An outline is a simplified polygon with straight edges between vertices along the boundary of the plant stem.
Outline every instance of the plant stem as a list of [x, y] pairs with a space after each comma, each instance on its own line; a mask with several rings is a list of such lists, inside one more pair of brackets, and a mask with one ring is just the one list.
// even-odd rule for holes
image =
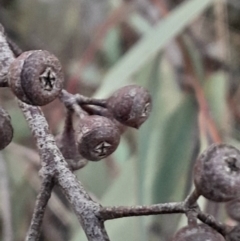
[[39, 194], [38, 194], [34, 210], [31, 222], [29, 229], [27, 233], [26, 241], [38, 241], [40, 237], [40, 233], [43, 220], [44, 213], [49, 199], [50, 199], [51, 193], [54, 186], [54, 183], [52, 178], [50, 177], [52, 176], [47, 176], [47, 177], [43, 179], [43, 180]]
[[141, 206], [128, 206], [130, 207], [122, 206], [102, 207], [100, 211], [100, 217], [104, 219], [104, 220], [108, 220], [113, 219], [125, 217], [139, 216], [150, 215], [166, 214], [179, 213], [184, 213], [185, 211], [185, 207], [183, 202], [177, 202], [175, 203], [168, 203], [158, 204], [146, 206], [145, 205]]

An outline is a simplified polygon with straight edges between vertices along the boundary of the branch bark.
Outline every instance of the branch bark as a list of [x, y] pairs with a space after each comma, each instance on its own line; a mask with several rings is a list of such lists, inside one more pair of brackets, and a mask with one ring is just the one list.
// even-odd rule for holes
[[77, 179], [75, 175], [71, 172], [67, 166], [67, 164], [58, 148], [57, 147], [54, 138], [50, 133], [48, 125], [44, 116], [40, 108], [31, 106], [19, 101], [19, 105], [26, 119], [32, 133], [36, 141], [41, 160], [43, 176], [47, 175], [54, 176], [56, 182], [61, 188], [72, 207], [87, 236], [89, 241], [105, 241], [109, 240], [108, 236], [104, 227], [103, 220], [99, 219], [100, 204], [97, 203], [92, 200], [84, 189], [81, 183]]
[[128, 207], [122, 206], [102, 207], [100, 211], [100, 215], [104, 220], [108, 220], [113, 219], [125, 217], [140, 216], [151, 215], [164, 214], [181, 213], [185, 213], [185, 207], [184, 202], [177, 202], [175, 203], [168, 203], [158, 204], [146, 206], [130, 206]]
[[[49, 130], [48, 124], [40, 108], [25, 104], [19, 100], [19, 106], [23, 113], [33, 135], [36, 141], [41, 160], [42, 170], [42, 176], [45, 177], [49, 176], [53, 177], [64, 193], [72, 207], [78, 219], [82, 226], [89, 241], [108, 241], [109, 239], [102, 220], [99, 217], [100, 204], [97, 203], [92, 200], [84, 189], [82, 185], [77, 179], [75, 175], [68, 169], [67, 164], [57, 146], [54, 139]], [[5, 81], [10, 64], [14, 61], [14, 55], [10, 49], [3, 31], [3, 27], [0, 26], [0, 85]]]
[[35, 241], [39, 240], [41, 228], [43, 220], [44, 213], [49, 199], [50, 199], [51, 193], [54, 186], [54, 183], [52, 178], [50, 177], [52, 176], [49, 176], [45, 178], [42, 183], [40, 192], [39, 192], [33, 214], [30, 226], [27, 234], [26, 241]]

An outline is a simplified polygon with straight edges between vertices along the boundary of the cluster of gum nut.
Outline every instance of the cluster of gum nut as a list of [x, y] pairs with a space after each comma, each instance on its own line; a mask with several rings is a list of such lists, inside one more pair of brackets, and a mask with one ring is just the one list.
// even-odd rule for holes
[[[75, 135], [62, 135], [65, 136], [73, 136], [78, 152], [85, 158], [92, 161], [97, 161], [102, 159], [113, 153], [116, 149], [120, 141], [120, 137], [123, 129], [122, 126], [132, 127], [137, 129], [148, 119], [152, 106], [151, 96], [148, 91], [142, 87], [135, 85], [130, 85], [119, 89], [106, 99], [106, 106], [107, 114], [94, 115], [85, 115], [79, 122], [79, 127]], [[213, 144], [205, 151], [200, 155], [195, 164], [194, 171], [194, 181], [197, 191], [207, 199], [217, 202], [225, 202], [232, 201], [227, 205], [229, 215], [236, 220], [240, 220], [239, 208], [240, 202], [238, 199], [240, 192], [240, 151], [234, 147], [224, 144]], [[28, 104], [36, 106], [42, 106], [49, 103], [59, 96], [63, 88], [63, 79], [64, 79], [60, 62], [54, 55], [46, 51], [39, 50], [25, 52], [15, 59], [9, 68], [8, 77], [8, 82], [9, 86], [15, 95], [22, 101]], [[182, 229], [174, 236], [173, 241], [204, 240], [224, 240], [221, 235], [206, 225], [199, 224], [192, 227], [188, 226]], [[4, 109], [0, 107], [0, 127], [1, 131], [0, 142], [0, 150], [4, 149], [11, 141], [13, 136], [13, 130], [10, 117]], [[69, 151], [63, 150], [63, 155]], [[64, 142], [64, 138], [60, 139]]]
[[[106, 105], [104, 109], [107, 110], [107, 114], [98, 115], [94, 114], [88, 114], [81, 118], [79, 122], [76, 134], [72, 135], [76, 144], [78, 152], [85, 158], [92, 161], [97, 161], [102, 159], [113, 153], [119, 144], [121, 135], [123, 130], [122, 126], [126, 126], [135, 128], [139, 128], [146, 120], [149, 116], [152, 106], [151, 97], [148, 91], [140, 86], [134, 85], [130, 85], [119, 89], [110, 96], [106, 101]], [[28, 51], [23, 53], [14, 60], [10, 66], [8, 73], [8, 85], [18, 99], [30, 105], [38, 106], [42, 106], [47, 104], [59, 97], [62, 91], [64, 78], [61, 65], [58, 59], [52, 54], [47, 51], [41, 50]], [[2, 132], [0, 142], [0, 149], [5, 148], [11, 142], [13, 134], [13, 129], [11, 125], [10, 118], [5, 110], [2, 108], [0, 113], [1, 119], [1, 128]], [[67, 143], [65, 139], [60, 139], [64, 142]], [[63, 136], [67, 136], [65, 132]]]

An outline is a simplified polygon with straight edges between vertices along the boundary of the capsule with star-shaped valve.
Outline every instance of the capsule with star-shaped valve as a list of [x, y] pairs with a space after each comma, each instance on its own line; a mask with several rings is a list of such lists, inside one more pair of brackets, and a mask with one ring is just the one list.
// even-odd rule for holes
[[91, 161], [98, 161], [108, 156], [113, 153], [116, 149], [120, 141], [120, 133], [118, 127], [108, 118], [101, 116], [91, 115], [93, 116], [86, 116], [81, 119], [77, 133], [76, 137], [78, 149], [79, 153], [85, 158]]

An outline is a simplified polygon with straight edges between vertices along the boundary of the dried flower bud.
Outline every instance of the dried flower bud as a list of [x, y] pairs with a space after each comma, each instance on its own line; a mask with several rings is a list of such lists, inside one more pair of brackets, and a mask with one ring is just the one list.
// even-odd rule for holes
[[8, 113], [2, 108], [0, 108], [0, 150], [4, 149], [12, 140], [13, 136], [13, 129], [11, 123], [11, 119]]
[[234, 147], [224, 144], [213, 144], [206, 150], [201, 154], [196, 163], [194, 169], [194, 182], [198, 192], [206, 198], [213, 201], [220, 202], [228, 201], [233, 199], [239, 196], [240, 194], [240, 151]]
[[207, 225], [205, 224], [199, 224], [195, 225], [187, 226], [178, 231], [173, 238], [172, 241], [223, 241], [225, 240], [222, 235]]
[[107, 107], [113, 114], [114, 118], [123, 124], [131, 127], [138, 128], [146, 121], [149, 116], [150, 112], [152, 108], [151, 96], [147, 90], [140, 86], [134, 85], [130, 85], [122, 88], [113, 93], [111, 97], [108, 98], [107, 103]]
[[85, 158], [92, 161], [97, 161], [102, 159], [113, 153], [116, 149], [119, 143], [120, 139], [120, 134], [118, 129], [114, 123], [109, 119], [105, 117], [92, 115], [94, 116], [87, 116], [82, 119], [79, 128], [76, 139], [77, 139], [79, 153]]
[[14, 60], [9, 69], [8, 78], [9, 85], [12, 90], [17, 97], [24, 102], [30, 104], [40, 106], [45, 105], [49, 103], [55, 99], [60, 93], [62, 89], [63, 85], [63, 77], [62, 68], [60, 63], [58, 59], [53, 55], [46, 51], [40, 50], [30, 51], [22, 53], [19, 57]]

